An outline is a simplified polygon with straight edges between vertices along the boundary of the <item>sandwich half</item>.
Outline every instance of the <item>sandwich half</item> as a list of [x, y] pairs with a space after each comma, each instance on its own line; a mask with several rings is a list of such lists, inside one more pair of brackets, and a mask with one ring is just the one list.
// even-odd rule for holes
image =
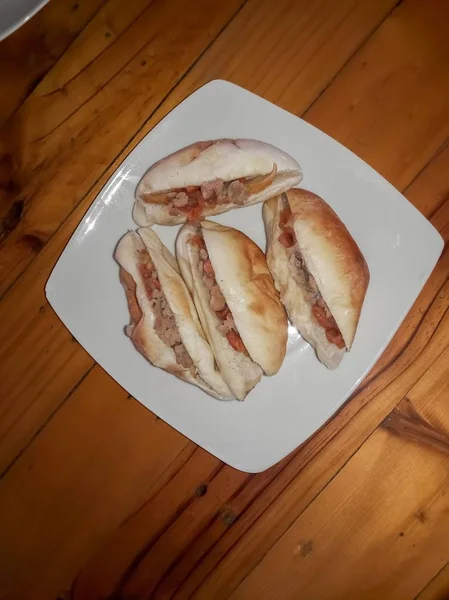
[[136, 188], [133, 217], [138, 225], [145, 226], [154, 224], [173, 225], [196, 220], [266, 200], [297, 185], [302, 180], [302, 174], [299, 164], [289, 155], [268, 143], [247, 139], [219, 139], [215, 140], [197, 142], [164, 158], [149, 168]]
[[153, 364], [202, 389], [213, 397], [224, 400], [234, 399], [233, 395], [223, 379], [217, 367], [212, 350], [205, 336], [189, 292], [180, 274], [175, 258], [162, 243], [156, 233], [150, 229], [141, 229], [137, 232], [128, 232], [120, 241], [115, 252], [115, 258], [120, 266], [120, 279], [126, 294], [130, 316], [130, 323], [125, 330], [137, 349]]
[[263, 215], [267, 237], [267, 262], [284, 305], [291, 321], [303, 338], [313, 346], [319, 359], [330, 369], [336, 368], [353, 343], [370, 277], [367, 264], [358, 246], [345, 226], [329, 205], [317, 195], [307, 190], [293, 189], [264, 203]]
[[255, 243], [240, 231], [209, 221], [203, 221], [197, 224], [187, 223], [181, 229], [176, 240], [176, 254], [181, 272], [192, 295], [206, 336], [214, 352], [217, 363], [225, 381], [237, 399], [243, 400], [248, 392], [257, 384], [263, 373], [270, 375], [277, 373], [285, 357], [287, 336], [287, 318], [276, 290], [263, 253]]

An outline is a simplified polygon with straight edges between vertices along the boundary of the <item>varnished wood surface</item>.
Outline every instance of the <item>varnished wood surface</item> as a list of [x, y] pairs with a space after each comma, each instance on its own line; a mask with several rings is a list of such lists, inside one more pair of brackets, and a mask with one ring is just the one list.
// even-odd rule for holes
[[192, 91], [213, 78], [228, 78], [313, 123], [352, 149], [396, 186], [449, 239], [449, 70], [448, 3], [444, 0], [315, 0], [193, 0], [53, 0], [32, 20], [0, 45], [0, 464], [0, 598], [8, 600], [72, 599], [292, 599], [323, 600], [395, 599], [447, 600], [449, 594], [449, 256], [447, 248], [408, 316], [376, 366], [337, 415], [303, 446], [267, 472], [253, 476], [233, 470], [184, 438], [135, 401], [99, 368], [64, 328], [45, 300], [44, 284], [68, 238], [108, 177], [130, 150], [166, 113]]

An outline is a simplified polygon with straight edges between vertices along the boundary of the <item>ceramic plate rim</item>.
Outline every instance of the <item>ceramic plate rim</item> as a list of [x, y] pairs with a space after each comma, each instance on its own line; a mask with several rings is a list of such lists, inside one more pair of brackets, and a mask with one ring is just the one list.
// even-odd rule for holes
[[[67, 319], [64, 306], [60, 305], [53, 284], [59, 274], [63, 259], [68, 249], [101, 205], [110, 186], [120, 175], [121, 170], [131, 163], [134, 156], [138, 156], [139, 149], [145, 140], [150, 144], [157, 136], [168, 119], [189, 101], [191, 106], [195, 100], [199, 104], [206, 90], [210, 91], [214, 86], [226, 90], [231, 94], [243, 94], [247, 100], [250, 95], [253, 102], [262, 102], [275, 108], [278, 114], [283, 113], [301, 121], [305, 122], [284, 110], [271, 104], [248, 91], [234, 84], [221, 80], [214, 80], [207, 83], [190, 95], [179, 104], [142, 138], [130, 151], [114, 171], [87, 210], [58, 259], [45, 286], [45, 292], [48, 300], [58, 316], [84, 349], [90, 354], [111, 377], [117, 381], [117, 377], [94, 356], [95, 352], [91, 352], [86, 341], [78, 338], [77, 332], [72, 330], [66, 323]], [[272, 461], [265, 462], [256, 466], [247, 464], [243, 460], [229, 459], [211, 445], [198, 438], [196, 433], [182, 431], [179, 425], [175, 425], [166, 418], [162, 417], [169, 425], [196, 443], [221, 460], [240, 470], [253, 473], [260, 472], [275, 464], [318, 431], [334, 415], [342, 408], [355, 388], [371, 369], [390, 342], [431, 273], [443, 248], [443, 241], [440, 235], [426, 219], [421, 215], [417, 209], [400, 194], [401, 198], [407, 203], [408, 209], [402, 208], [406, 212], [411, 206], [421, 220], [420, 225], [424, 229], [428, 224], [426, 235], [434, 237], [435, 249], [415, 293], [404, 304], [400, 316], [396, 320], [395, 326], [391, 328], [382, 345], [361, 374], [359, 373], [349, 387], [347, 392], [336, 408], [331, 409], [321, 421], [320, 425], [303, 440], [290, 446]], [[307, 128], [312, 128], [315, 136], [323, 136], [332, 141], [332, 146], [337, 145], [344, 156], [350, 156], [351, 162], [354, 157], [362, 164], [375, 174], [379, 186], [399, 194], [395, 188], [361, 159], [357, 157], [349, 150], [322, 132], [307, 123]], [[156, 409], [137, 397], [135, 398], [154, 413], [158, 414]], [[126, 145], [133, 142], [135, 135]], [[130, 349], [135, 352], [134, 348]]]

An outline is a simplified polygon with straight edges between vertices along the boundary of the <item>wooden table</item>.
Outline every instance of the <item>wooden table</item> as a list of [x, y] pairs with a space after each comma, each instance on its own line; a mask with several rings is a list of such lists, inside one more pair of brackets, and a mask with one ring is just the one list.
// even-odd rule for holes
[[447, 248], [409, 315], [375, 368], [337, 415], [309, 441], [276, 466], [259, 475], [246, 475], [225, 465], [177, 433], [133, 399], [100, 369], [64, 328], [45, 300], [44, 285], [63, 247], [100, 188], [133, 146], [175, 105], [202, 84], [217, 77], [234, 81], [314, 124], [356, 152], [397, 187], [449, 239], [449, 3], [445, 0], [148, 0], [53, 0], [25, 26], [1, 44], [0, 145], [0, 599], [5, 600], [75, 599], [304, 599], [308, 600], [437, 599], [449, 598], [449, 255]]

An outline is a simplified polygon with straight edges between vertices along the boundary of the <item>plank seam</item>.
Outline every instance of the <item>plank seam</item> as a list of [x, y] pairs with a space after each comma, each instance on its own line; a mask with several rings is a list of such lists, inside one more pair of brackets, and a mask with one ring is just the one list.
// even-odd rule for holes
[[[80, 204], [88, 195], [98, 182], [119, 157], [132, 143], [135, 138], [161, 106], [172, 92], [183, 80], [212, 45], [225, 30], [249, 0], [244, 0], [232, 16], [222, 27], [215, 38], [211, 40], [200, 55], [196, 58], [178, 81], [171, 87], [148, 117], [142, 124], [120, 152], [115, 156], [95, 182], [90, 187], [80, 201], [68, 214], [48, 240], [47, 243], [54, 238]], [[78, 387], [94, 367], [95, 363], [81, 378], [49, 416], [6, 468], [0, 474], [0, 481], [17, 460], [41, 432], [68, 399], [73, 391]], [[4, 292], [0, 297], [0, 302], [11, 290], [17, 282], [28, 270], [40, 254], [37, 254]]]
[[[78, 203], [72, 208], [47, 240], [44, 247], [54, 238], [67, 222], [80, 205], [101, 180], [121, 155], [127, 152], [123, 159], [131, 152], [131, 147], [136, 138], [170, 95], [182, 82], [201, 59], [222, 34], [225, 30], [248, 2], [250, 0], [243, 0], [235, 12], [222, 27], [214, 38], [207, 44], [203, 50], [190, 65], [179, 79], [177, 79], [165, 94], [161, 100], [137, 129], [133, 135], [113, 158], [89, 187], [85, 194], [80, 199]], [[39, 251], [27, 265], [0, 295], [0, 303], [11, 290], [15, 286], [17, 282], [28, 270], [41, 253]], [[86, 208], [86, 212], [92, 203]]]
[[[378, 424], [368, 437], [359, 445], [338, 470], [334, 475], [313, 498], [295, 519], [296, 520], [308, 507], [326, 488], [330, 484], [334, 478], [346, 465], [349, 462], [356, 452], [358, 452], [371, 436], [376, 431], [380, 424]], [[221, 563], [245, 534], [245, 531], [241, 537], [236, 540], [228, 549], [223, 555], [214, 567], [214, 569]], [[437, 331], [439, 325], [443, 319], [445, 315], [449, 312], [449, 309], [447, 309], [439, 321], [435, 329], [420, 353], [421, 354], [430, 343]], [[345, 425], [330, 438], [323, 447], [327, 446], [329, 442], [338, 437], [347, 425]], [[191, 598], [201, 586], [204, 582], [209, 576], [211, 572], [209, 572], [196, 587], [193, 591], [189, 598]], [[281, 491], [273, 498], [272, 502], [274, 502], [284, 491], [291, 483], [293, 479], [283, 487]], [[273, 544], [267, 551], [268, 552], [273, 546], [288, 530], [292, 524], [290, 524], [277, 538]], [[252, 528], [263, 515], [266, 509], [254, 520], [254, 521], [251, 525]], [[366, 407], [366, 403], [364, 403], [353, 417], [363, 411]], [[310, 463], [308, 461], [297, 473], [295, 477]], [[251, 505], [247, 506], [238, 517], [241, 517]], [[281, 470], [276, 476], [270, 483], [274, 482], [276, 479], [282, 472]], [[446, 351], [445, 347], [438, 356], [436, 360]], [[301, 447], [300, 447], [292, 454], [296, 455], [300, 451]], [[311, 460], [312, 460], [322, 451], [322, 447], [317, 453]], [[252, 570], [259, 564], [263, 558], [263, 556], [255, 566]], [[384, 390], [379, 391], [381, 392], [376, 393], [374, 397], [375, 397]], [[404, 398], [409, 391], [408, 389], [404, 394]], [[434, 300], [436, 298], [439, 292], [439, 291], [435, 294]], [[429, 307], [425, 314], [427, 314], [431, 307]], [[238, 587], [243, 580], [243, 578], [240, 583], [238, 583], [236, 587]], [[251, 572], [251, 571], [244, 577], [246, 578]], [[342, 406], [340, 410], [343, 408]], [[233, 591], [235, 591], [235, 587]]]
[[[115, 592], [119, 596], [130, 579], [135, 571], [143, 561], [147, 555], [155, 545], [177, 520], [184, 511], [193, 503], [197, 497], [194, 493], [182, 503], [178, 509], [170, 518], [166, 524], [156, 533], [151, 538], [136, 555], [126, 569], [120, 579]], [[223, 468], [225, 464], [219, 463], [206, 480], [208, 484], [213, 481]]]
[[351, 55], [347, 59], [340, 68], [329, 81], [328, 83], [319, 93], [304, 111], [302, 114], [305, 115], [319, 101], [322, 96], [351, 61], [357, 53], [361, 51], [364, 47], [390, 17], [402, 3], [404, 0], [397, 0], [397, 1], [386, 14], [382, 20], [374, 27], [360, 43]]
[[[215, 512], [204, 526], [197, 532], [190, 544], [190, 546], [180, 553], [160, 577], [152, 593], [156, 594], [166, 579], [170, 574], [189, 552], [189, 548], [194, 546], [195, 544], [214, 522], [220, 519], [220, 512]], [[240, 492], [244, 490], [251, 480], [254, 478], [255, 474], [248, 474], [248, 476], [237, 488], [228, 500], [228, 503], [232, 501]]]
[[[363, 447], [377, 431], [381, 425], [379, 423], [376, 427], [365, 439], [341, 466], [326, 484], [321, 489], [295, 518], [291, 524], [282, 532], [270, 546], [262, 557], [257, 562], [254, 566], [232, 590], [231, 594], [233, 594], [261, 562], [281, 538], [288, 533], [288, 532], [300, 516], [305, 513], [311, 504], [316, 501], [319, 497], [346, 466], [356, 453], [360, 451]], [[442, 355], [446, 351], [447, 347], [443, 349], [434, 362], [436, 362]], [[401, 399], [406, 396], [411, 388], [410, 387]], [[449, 308], [444, 313], [443, 317], [449, 313]], [[430, 341], [436, 333], [436, 330], [429, 340]], [[198, 586], [195, 591], [198, 589]]]
[[408, 348], [415, 338], [420, 326], [430, 310], [436, 298], [448, 281], [449, 278], [446, 278], [438, 289], [438, 290], [434, 295], [431, 302], [428, 307], [422, 315], [414, 331], [408, 340], [399, 348], [397, 352], [390, 360], [372, 379], [368, 379], [369, 373], [366, 377], [367, 381], [362, 383], [358, 389], [348, 398], [346, 402], [350, 401], [363, 391], [374, 382], [391, 367], [403, 352]]
[[[449, 564], [449, 559], [435, 574], [424, 586], [414, 598], [413, 600], [418, 600], [421, 595], [431, 584]], [[444, 600], [443, 596], [440, 600]], [[439, 599], [434, 599], [437, 600]]]
[[86, 22], [84, 26], [75, 37], [69, 44], [62, 54], [50, 68], [45, 74], [39, 82], [39, 84], [30, 91], [2, 125], [2, 128], [9, 124], [9, 123], [29, 98], [38, 90], [40, 85], [46, 78], [51, 70], [56, 67], [62, 58], [65, 54], [78, 39], [83, 31], [84, 31], [97, 16], [107, 2], [109, 0], [104, 0], [101, 4], [93, 14], [90, 19]]
[[[449, 137], [441, 145], [437, 150], [426, 162], [419, 170], [407, 185], [407, 189], [416, 181], [430, 164], [433, 161], [444, 151], [449, 142]], [[436, 211], [435, 209], [426, 219], [430, 220]]]
[[[79, 71], [61, 86], [41, 96], [44, 98], [51, 96], [60, 92], [86, 70], [118, 41], [141, 17], [144, 12], [157, 2], [157, 0], [150, 0], [148, 3], [128, 25], [113, 40], [109, 45], [104, 48], [94, 57]], [[80, 109], [85, 103], [84, 103], [78, 107], [78, 108], [51, 130], [44, 135], [32, 141], [34, 142], [42, 140], [54, 131], [72, 115]], [[150, 43], [154, 39], [154, 35], [150, 40], [145, 43], [128, 62], [123, 65], [118, 72], [122, 71], [137, 54]], [[94, 97], [115, 77], [116, 73], [103, 85], [91, 96], [90, 99]], [[64, 55], [62, 55], [58, 61], [59, 62]], [[56, 62], [52, 69], [58, 64]], [[80, 34], [85, 31], [85, 27]], [[72, 43], [76, 42], [75, 38]], [[100, 9], [104, 6], [103, 4]], [[89, 25], [89, 22], [86, 27]]]
[[54, 409], [47, 418], [13, 459], [0, 474], [0, 482], [17, 461], [39, 435], [42, 431], [50, 422], [54, 416], [59, 410], [68, 400], [71, 396], [80, 386], [96, 365], [96, 363], [94, 363], [67, 393], [63, 399]]

